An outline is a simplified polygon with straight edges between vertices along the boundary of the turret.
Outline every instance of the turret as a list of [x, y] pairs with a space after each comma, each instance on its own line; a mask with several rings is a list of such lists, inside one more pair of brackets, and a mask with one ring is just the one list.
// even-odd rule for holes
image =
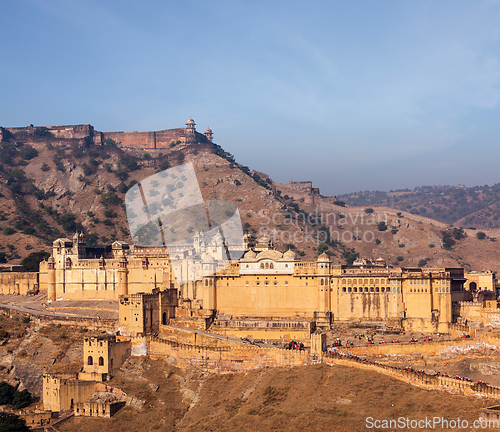
[[212, 142], [213, 137], [213, 133], [211, 129], [209, 128], [207, 128], [205, 132], [205, 136], [207, 137], [208, 141]]
[[53, 257], [54, 256], [50, 256], [48, 260], [48, 266], [47, 264], [48, 272], [47, 281], [48, 285], [47, 290], [48, 300], [53, 301], [57, 300], [56, 299], [56, 295], [55, 274], [55, 261]]
[[191, 134], [194, 135], [195, 131], [195, 125], [196, 125], [193, 119], [191, 118], [187, 121], [186, 126], [186, 130], [187, 134]]
[[119, 262], [118, 279], [119, 296], [120, 295], [128, 295], [128, 274], [127, 261], [125, 257], [122, 257]]
[[214, 310], [216, 309], [216, 292], [215, 281], [216, 263], [215, 259], [210, 255], [206, 255], [202, 262], [203, 270], [203, 306], [205, 309]]

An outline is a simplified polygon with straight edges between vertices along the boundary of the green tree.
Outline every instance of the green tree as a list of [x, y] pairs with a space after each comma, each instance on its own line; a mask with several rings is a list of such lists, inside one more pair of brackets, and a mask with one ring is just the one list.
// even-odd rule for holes
[[123, 182], [123, 181], [127, 180], [128, 176], [128, 173], [125, 171], [121, 169], [118, 169], [114, 171], [115, 176], [120, 180]]
[[353, 247], [352, 249], [348, 249], [343, 252], [342, 255], [345, 260], [347, 265], [352, 265], [354, 261], [358, 258], [359, 258], [359, 253], [354, 251], [356, 250]]
[[15, 390], [13, 386], [4, 381], [3, 381], [1, 382], [0, 383], [0, 405], [4, 405], [11, 404], [14, 396]]
[[455, 240], [453, 239], [451, 234], [447, 231], [441, 231], [442, 239], [442, 244], [444, 249], [447, 250], [451, 250], [454, 244], [455, 244]]
[[318, 245], [317, 250], [318, 255], [320, 255], [325, 252], [329, 249], [329, 246], [327, 244], [323, 243], [322, 243]]
[[31, 401], [31, 393], [26, 389], [24, 390], [15, 392], [12, 403], [14, 409], [21, 409], [26, 407], [30, 405]]
[[59, 221], [58, 221], [63, 228], [66, 232], [75, 232], [80, 230], [83, 231], [83, 228], [81, 224], [76, 222], [76, 216], [72, 213], [67, 213], [60, 217]]
[[0, 430], [3, 432], [29, 432], [30, 430], [26, 424], [25, 420], [14, 414], [6, 413], [0, 413]]
[[20, 154], [21, 158], [25, 160], [30, 160], [38, 156], [38, 151], [31, 146], [30, 145], [26, 145], [21, 149]]
[[465, 233], [463, 228], [453, 228], [453, 230], [452, 235], [454, 239], [459, 240], [465, 238]]
[[486, 238], [486, 234], [484, 232], [480, 231], [476, 233], [476, 238], [480, 240], [482, 240]]
[[385, 231], [387, 230], [387, 226], [385, 222], [383, 221], [377, 223], [377, 229], [380, 231]]
[[108, 206], [116, 206], [120, 204], [121, 204], [122, 200], [115, 192], [110, 191], [104, 194], [103, 194], [101, 199], [101, 203], [107, 207]]
[[365, 211], [366, 214], [372, 214], [374, 212], [373, 208], [366, 208]]
[[44, 251], [40, 251], [38, 252], [34, 252], [30, 254], [25, 258], [21, 261], [23, 271], [28, 272], [39, 272], [39, 265], [42, 260], [50, 258], [50, 254]]

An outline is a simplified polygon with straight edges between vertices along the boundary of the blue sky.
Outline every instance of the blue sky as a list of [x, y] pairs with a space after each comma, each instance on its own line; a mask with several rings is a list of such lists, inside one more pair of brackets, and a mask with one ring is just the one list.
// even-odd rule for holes
[[243, 164], [270, 175], [275, 181], [310, 180], [326, 194], [332, 195], [362, 190], [386, 190], [436, 184], [482, 185], [500, 183], [500, 1], [309, 1], [151, 1], [5, 0], [1, 3], [2, 21], [0, 28], [0, 126], [11, 126], [91, 123], [97, 130], [108, 131], [158, 130], [183, 126], [188, 118], [193, 116], [201, 132], [209, 125], [214, 132], [214, 140]]

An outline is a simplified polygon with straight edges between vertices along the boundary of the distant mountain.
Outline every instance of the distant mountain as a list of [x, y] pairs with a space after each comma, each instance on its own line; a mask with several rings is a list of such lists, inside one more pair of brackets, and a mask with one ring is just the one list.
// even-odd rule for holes
[[389, 207], [434, 219], [447, 224], [452, 224], [458, 227], [483, 229], [500, 227], [500, 183], [492, 186], [477, 186], [473, 187], [457, 186], [426, 186], [418, 187], [412, 190], [404, 189], [387, 192], [375, 191], [366, 191], [341, 195], [337, 198], [349, 205], [358, 206], [378, 206]]

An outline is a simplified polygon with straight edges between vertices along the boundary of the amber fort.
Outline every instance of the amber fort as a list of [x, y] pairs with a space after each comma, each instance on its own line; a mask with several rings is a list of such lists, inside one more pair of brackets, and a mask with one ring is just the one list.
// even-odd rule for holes
[[[309, 260], [301, 260], [294, 250], [277, 247], [268, 236], [262, 235], [253, 243], [246, 234], [240, 244], [228, 244], [220, 237], [209, 237], [195, 230], [190, 244], [176, 249], [163, 246], [148, 246], [116, 240], [106, 245], [90, 245], [83, 232], [69, 233], [53, 242], [50, 257], [40, 263], [38, 272], [22, 272], [20, 265], [0, 266], [0, 293], [9, 296], [41, 296], [48, 321], [101, 330], [101, 336], [82, 336], [81, 369], [78, 373], [43, 374], [42, 410], [22, 414], [29, 425], [43, 426], [65, 416], [113, 417], [123, 406], [141, 407], [141, 402], [109, 383], [129, 358], [148, 356], [154, 360], [174, 361], [178, 368], [194, 367], [207, 373], [235, 373], [280, 366], [309, 366], [321, 363], [341, 365], [379, 372], [392, 378], [430, 390], [445, 390], [500, 399], [500, 387], [419, 373], [375, 360], [383, 356], [402, 358], [417, 353], [423, 359], [434, 358], [449, 350], [470, 347], [471, 341], [490, 347], [500, 347], [500, 333], [484, 330], [500, 326], [500, 309], [497, 302], [498, 281], [494, 272], [465, 271], [463, 267], [416, 267], [391, 265], [382, 257], [359, 257], [351, 265], [335, 263], [325, 252]], [[90, 125], [46, 127], [57, 143], [115, 145], [123, 151], [175, 149], [184, 153], [194, 149], [211, 153], [217, 151], [209, 127], [204, 134], [196, 132], [194, 120], [189, 119], [185, 127], [153, 132], [98, 132]], [[332, 339], [341, 329], [399, 337], [406, 334], [426, 334], [427, 342], [332, 347]], [[273, 185], [271, 190], [313, 206], [325, 199], [312, 182], [293, 182]], [[30, 126], [25, 128], [0, 128], [1, 139], [22, 137], [27, 142], [38, 144], [46, 139], [35, 132], [38, 128]], [[94, 320], [56, 316], [58, 303], [77, 310], [83, 304], [97, 312]], [[116, 306], [110, 318], [99, 318], [100, 303]], [[484, 418], [496, 418], [496, 410], [485, 410]], [[40, 311], [22, 311], [39, 319]], [[291, 341], [297, 344], [302, 349], [289, 349]], [[231, 260], [228, 251], [241, 258]]]
[[[128, 357], [147, 355], [155, 359], [174, 357], [180, 367], [199, 365], [214, 372], [243, 371], [257, 367], [305, 365], [323, 362], [372, 369], [401, 380], [417, 384], [425, 388], [437, 388], [445, 384], [453, 385], [466, 393], [482, 392], [490, 397], [500, 397], [500, 389], [485, 385], [473, 388], [472, 383], [454, 382], [449, 378], [429, 377], [367, 362], [357, 364], [359, 357], [346, 357], [346, 351], [328, 352], [326, 334], [340, 325], [385, 329], [394, 333], [409, 331], [458, 335], [466, 332], [476, 337], [475, 329], [500, 318], [495, 291], [495, 275], [491, 273], [464, 273], [464, 268], [392, 268], [382, 259], [359, 259], [351, 265], [334, 265], [325, 253], [313, 261], [300, 261], [293, 251], [278, 252], [269, 238], [261, 237], [252, 249], [246, 242], [243, 258], [227, 265], [216, 258], [221, 245], [195, 243], [195, 247], [181, 258], [171, 259], [166, 248], [136, 246], [117, 241], [106, 247], [88, 247], [83, 233], [76, 233], [70, 238], [60, 238], [54, 242], [51, 257], [40, 264], [40, 271], [35, 274], [23, 273], [14, 268], [0, 274], [1, 289], [4, 294], [46, 293], [48, 302], [92, 300], [108, 300], [118, 303], [118, 317], [109, 336], [83, 338], [83, 369], [77, 374], [48, 374], [43, 377], [44, 414], [29, 414], [26, 418], [36, 424], [50, 421], [50, 413], [71, 411], [75, 416], [111, 417], [128, 402], [122, 391], [105, 384]], [[307, 348], [303, 351], [288, 351], [276, 346], [261, 346], [242, 342], [250, 339], [272, 341], [302, 341]], [[179, 285], [173, 275], [183, 267], [201, 269], [195, 280]], [[441, 342], [419, 347], [424, 352], [435, 353], [451, 342]], [[394, 346], [388, 348], [377, 346], [372, 350], [415, 350], [415, 346]], [[370, 347], [350, 348], [349, 354], [370, 355]], [[105, 402], [95, 394], [110, 393]]]

